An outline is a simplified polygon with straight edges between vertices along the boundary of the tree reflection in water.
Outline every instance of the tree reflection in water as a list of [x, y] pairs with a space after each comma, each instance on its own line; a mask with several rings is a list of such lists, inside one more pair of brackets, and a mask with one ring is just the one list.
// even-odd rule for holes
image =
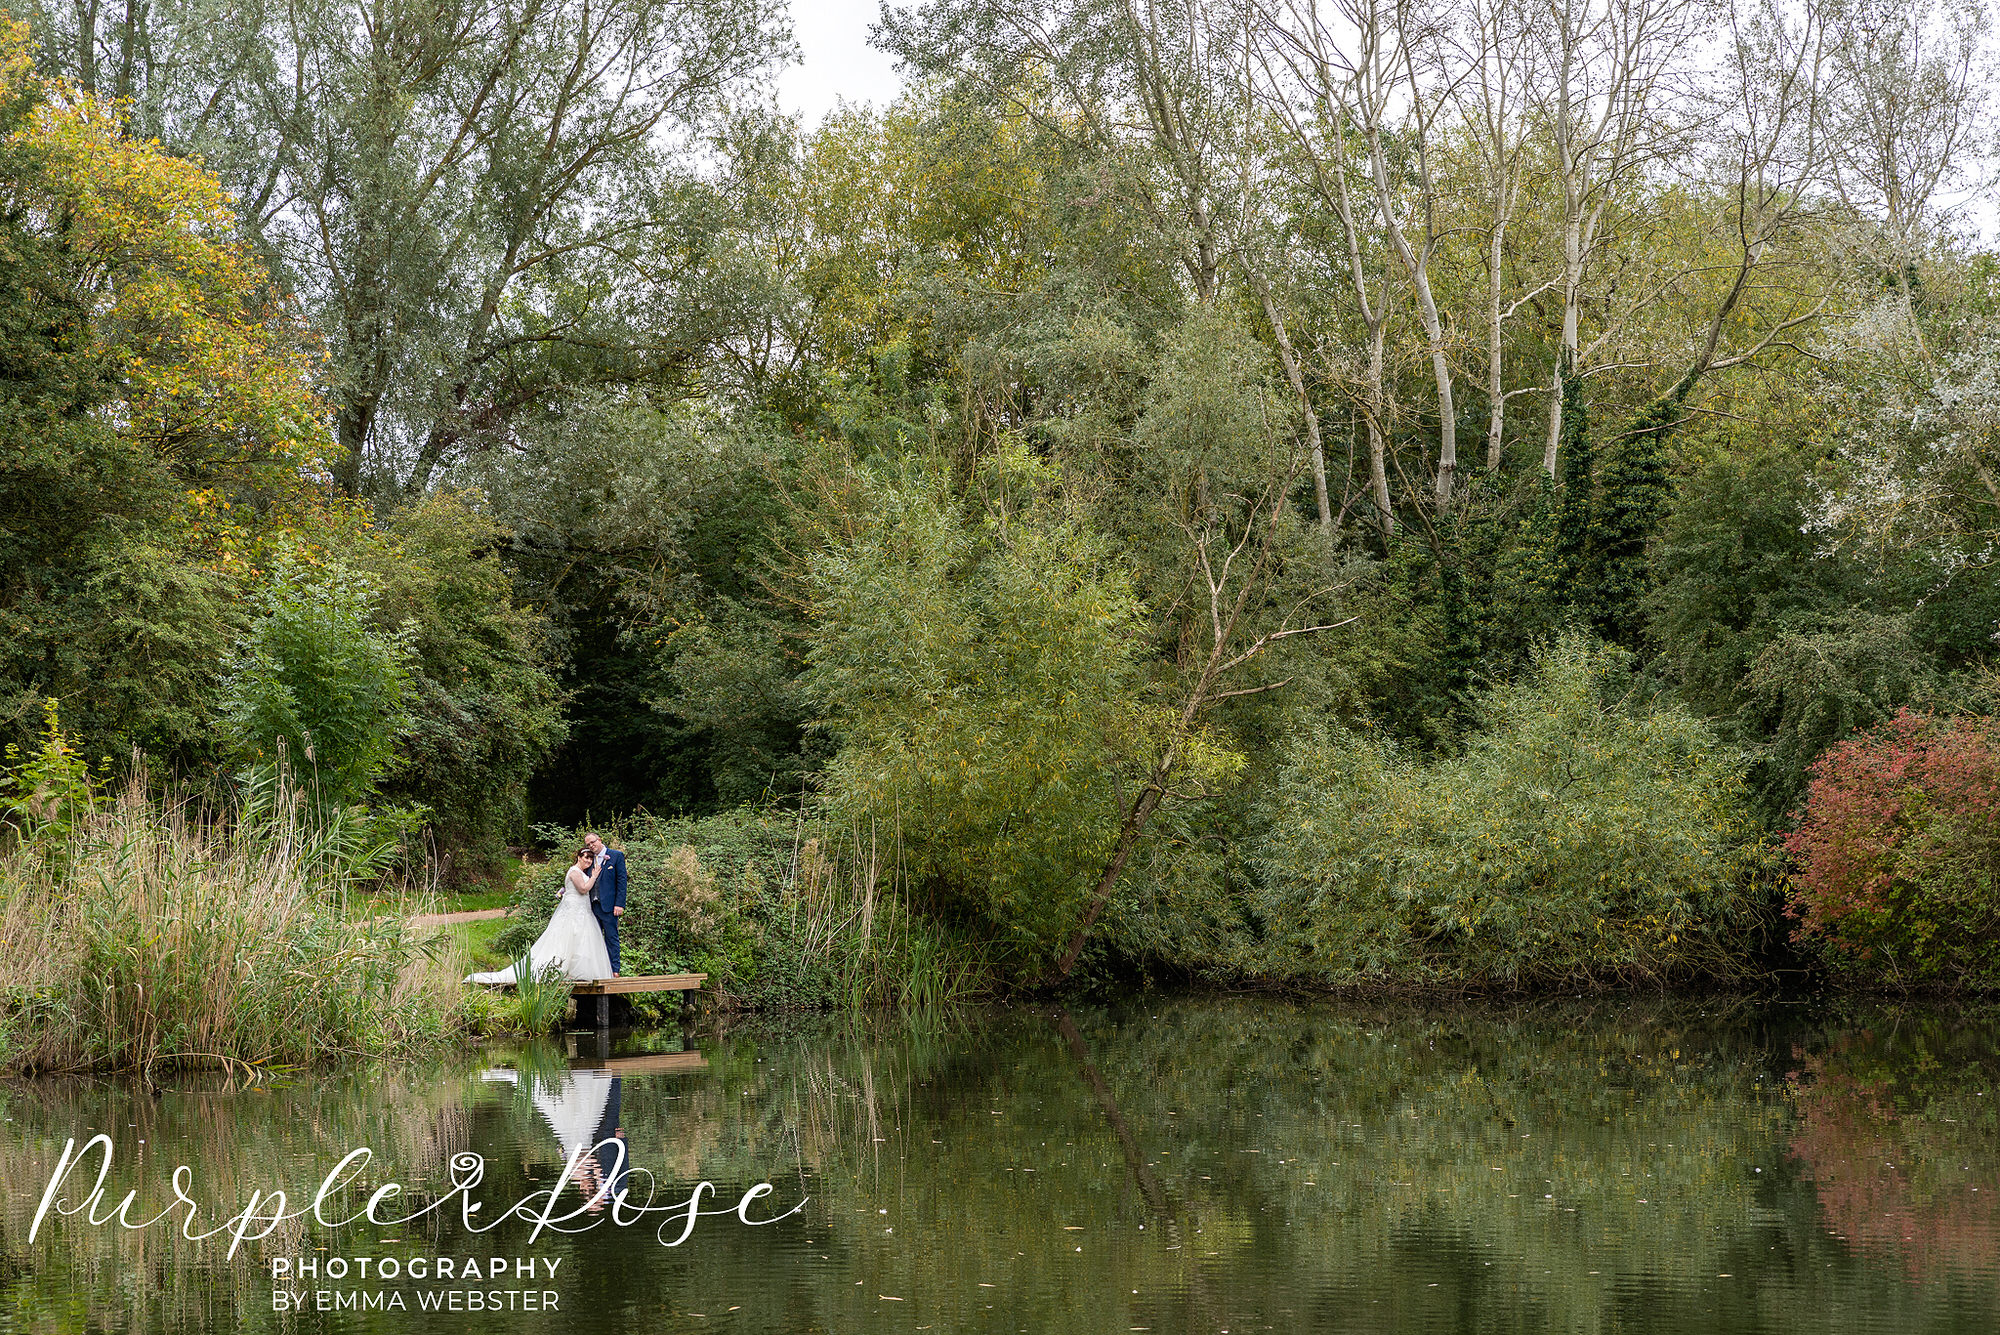
[[1868, 1256], [1899, 1267], [1915, 1281], [1991, 1277], [2000, 1254], [2000, 1057], [1993, 1024], [1894, 1012], [1872, 1017], [1865, 1026], [1835, 1034], [1822, 1048], [1798, 1050], [1791, 1081], [1798, 1122], [1790, 1147], [1814, 1186], [1829, 1232]]
[[[493, 1209], [552, 1184], [569, 1150], [623, 1130], [645, 1159], [628, 1181], [682, 1198], [693, 1181], [715, 1181], [720, 1205], [759, 1180], [776, 1184], [773, 1213], [809, 1196], [804, 1214], [767, 1229], [716, 1216], [679, 1249], [609, 1226], [543, 1241], [534, 1252], [563, 1258], [564, 1311], [506, 1317], [516, 1331], [571, 1330], [583, 1309], [594, 1332], [694, 1329], [723, 1312], [737, 1331], [1156, 1331], [1991, 1331], [2000, 1300], [1993, 1024], [1893, 1012], [1813, 1021], [1784, 1008], [1659, 1001], [1535, 1007], [1387, 1007], [1154, 997], [1108, 1009], [992, 1012], [922, 1020], [787, 1019], [737, 1025], [682, 1053], [677, 1040], [635, 1037], [597, 1054], [547, 1047], [475, 1054], [462, 1064], [300, 1077], [277, 1087], [146, 1092], [96, 1082], [5, 1087], [0, 1329], [280, 1330], [258, 1256], [232, 1266], [170, 1237], [65, 1227], [24, 1242], [40, 1183], [66, 1135], [101, 1128], [148, 1140], [113, 1185], [163, 1186], [171, 1162], [188, 1161], [216, 1198], [240, 1200], [250, 1186], [307, 1186], [349, 1147], [367, 1142], [380, 1157], [370, 1179], [441, 1191], [449, 1153], [467, 1147], [487, 1156]], [[331, 1238], [294, 1229], [277, 1246], [511, 1255], [525, 1235], [467, 1239], [448, 1226]], [[324, 1328], [395, 1331], [409, 1320], [348, 1315]], [[591, 1188], [616, 1166], [587, 1154]]]

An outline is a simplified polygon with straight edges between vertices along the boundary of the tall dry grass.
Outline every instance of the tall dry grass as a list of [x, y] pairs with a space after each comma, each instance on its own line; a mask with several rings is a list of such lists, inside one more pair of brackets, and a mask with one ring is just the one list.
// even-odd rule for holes
[[146, 1069], [209, 1064], [256, 1067], [295, 1065], [327, 1058], [406, 1052], [453, 1042], [468, 1028], [467, 999], [457, 980], [462, 961], [446, 958], [442, 943], [418, 940], [400, 918], [372, 918], [362, 912], [350, 838], [310, 816], [302, 802], [271, 803], [253, 819], [213, 820], [185, 803], [156, 803], [137, 782], [57, 836], [0, 850], [0, 1073]]

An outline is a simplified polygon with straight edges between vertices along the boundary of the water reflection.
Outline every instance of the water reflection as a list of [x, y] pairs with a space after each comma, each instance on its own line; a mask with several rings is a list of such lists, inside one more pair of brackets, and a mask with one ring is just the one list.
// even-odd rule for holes
[[1869, 1257], [1898, 1266], [1914, 1281], [1975, 1281], [1990, 1272], [2000, 1251], [2000, 1191], [1981, 1174], [2000, 1123], [2000, 1069], [1993, 1026], [1958, 1024], [1934, 1015], [1894, 1014], [1834, 1035], [1816, 1049], [1799, 1051], [1791, 1080], [1799, 1118], [1790, 1148], [1814, 1186], [1829, 1234]]
[[628, 1170], [622, 1145], [624, 1130], [620, 1120], [621, 1078], [598, 1070], [572, 1071], [554, 1077], [542, 1076], [532, 1080], [534, 1105], [555, 1134], [564, 1163], [576, 1164], [576, 1187], [588, 1197], [587, 1209], [600, 1212], [619, 1187], [606, 1188], [607, 1179], [623, 1178]]
[[[490, 1314], [272, 1313], [266, 1256], [291, 1253], [537, 1255], [559, 1260], [560, 1312], [506, 1315], [521, 1329], [804, 1331], [1989, 1331], [2000, 1327], [2000, 1027], [1987, 1018], [1878, 1011], [1827, 1020], [1780, 1008], [1666, 1003], [1504, 1011], [1161, 1000], [1107, 1011], [995, 1013], [916, 1025], [813, 1021], [746, 1025], [687, 1050], [670, 1034], [491, 1050], [440, 1067], [354, 1072], [250, 1090], [210, 1084], [160, 1094], [100, 1083], [14, 1085], [1, 1092], [0, 1329], [397, 1329], [492, 1325]], [[564, 1208], [623, 1190], [676, 1198], [707, 1178], [726, 1207], [755, 1182], [772, 1182], [769, 1216], [808, 1196], [803, 1213], [765, 1229], [714, 1216], [679, 1249], [611, 1224], [526, 1245], [513, 1224], [475, 1240], [448, 1219], [402, 1230], [288, 1230], [233, 1265], [213, 1246], [65, 1224], [27, 1244], [26, 1229], [62, 1140], [101, 1129], [119, 1137], [115, 1190], [158, 1191], [183, 1159], [218, 1200], [241, 1200], [251, 1187], [306, 1190], [354, 1144], [377, 1149], [371, 1182], [402, 1181], [419, 1201], [447, 1190], [452, 1154], [484, 1154], [492, 1209], [549, 1186], [581, 1154]]]

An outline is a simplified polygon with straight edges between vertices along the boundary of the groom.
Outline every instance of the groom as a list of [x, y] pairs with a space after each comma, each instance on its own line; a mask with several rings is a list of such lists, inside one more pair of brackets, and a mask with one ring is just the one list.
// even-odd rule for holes
[[592, 907], [606, 944], [613, 975], [618, 976], [620, 969], [619, 920], [625, 911], [627, 891], [627, 870], [624, 852], [607, 848], [597, 833], [586, 834], [585, 843], [594, 858], [597, 877], [592, 894]]

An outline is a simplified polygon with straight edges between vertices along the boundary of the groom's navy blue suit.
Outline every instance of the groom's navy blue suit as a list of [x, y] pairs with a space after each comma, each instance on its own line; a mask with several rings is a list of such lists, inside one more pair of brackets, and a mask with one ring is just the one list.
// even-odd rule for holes
[[592, 892], [592, 907], [606, 944], [613, 973], [618, 973], [620, 969], [618, 918], [612, 911], [626, 907], [627, 887], [627, 873], [625, 856], [621, 851], [609, 850]]

